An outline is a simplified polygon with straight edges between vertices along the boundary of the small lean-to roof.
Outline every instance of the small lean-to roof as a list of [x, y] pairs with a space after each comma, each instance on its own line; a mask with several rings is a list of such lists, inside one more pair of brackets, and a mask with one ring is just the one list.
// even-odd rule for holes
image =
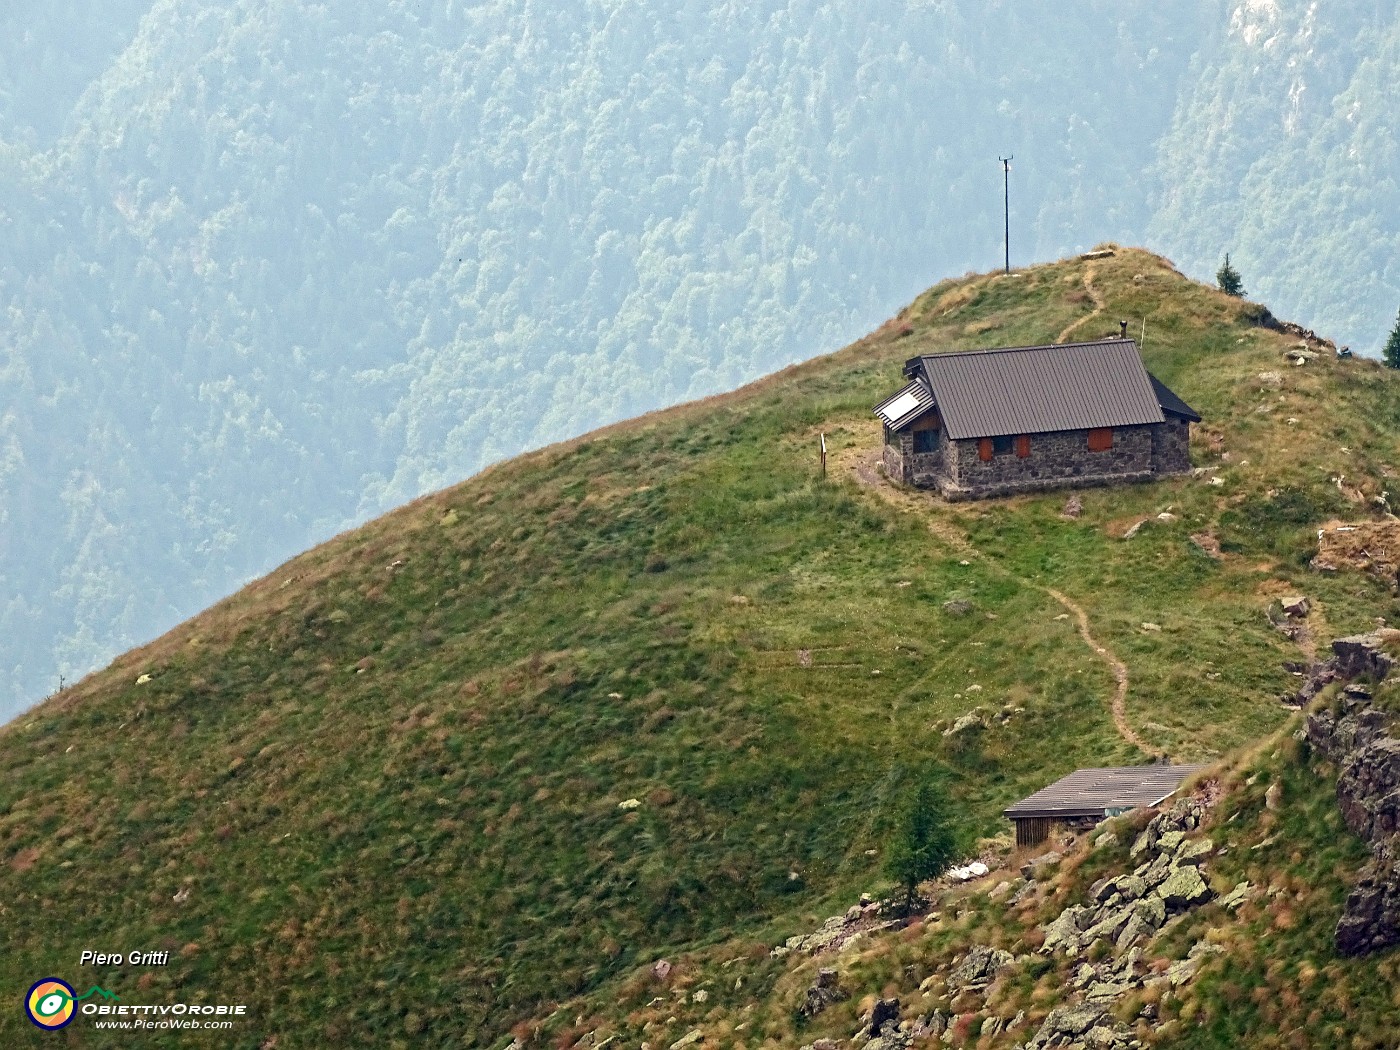
[[1092, 342], [1021, 347], [927, 355], [910, 361], [905, 373], [925, 379], [937, 404], [949, 437], [956, 440], [972, 438], [1148, 424], [1164, 422], [1163, 408], [1133, 340], [1115, 338]]
[[1104, 815], [1107, 810], [1156, 805], [1172, 795], [1186, 778], [1206, 767], [1200, 765], [1147, 765], [1143, 766], [1079, 769], [1003, 811], [1008, 818], [1051, 817], [1066, 818]]
[[1164, 413], [1186, 419], [1192, 422], [1201, 422], [1201, 416], [1158, 379], [1149, 372], [1149, 377], [1156, 395]]
[[926, 383], [920, 379], [916, 379], [875, 407], [874, 412], [879, 415], [886, 425], [896, 430], [917, 418], [934, 405], [934, 398]]

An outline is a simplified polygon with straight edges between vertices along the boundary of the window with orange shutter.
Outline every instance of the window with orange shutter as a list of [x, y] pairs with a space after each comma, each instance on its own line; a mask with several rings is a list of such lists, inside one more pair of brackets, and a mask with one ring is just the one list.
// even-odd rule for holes
[[984, 461], [990, 461], [993, 457], [993, 441], [990, 437], [979, 438], [978, 448], [979, 460]]
[[1020, 458], [1025, 458], [1029, 456], [1030, 452], [1030, 435], [1017, 435], [1016, 442], [1016, 455]]
[[1104, 451], [1113, 449], [1113, 428], [1096, 428], [1088, 431], [1087, 445], [1088, 451]]

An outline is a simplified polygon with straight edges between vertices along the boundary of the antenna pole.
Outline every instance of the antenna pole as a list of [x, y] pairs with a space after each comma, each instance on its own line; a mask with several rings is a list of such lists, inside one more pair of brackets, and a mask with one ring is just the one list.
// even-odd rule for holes
[[1005, 232], [1004, 236], [1005, 254], [1005, 273], [1009, 275], [1010, 270], [1009, 265], [1009, 164], [1015, 155], [999, 159], [1003, 166], [1004, 180], [1004, 212]]

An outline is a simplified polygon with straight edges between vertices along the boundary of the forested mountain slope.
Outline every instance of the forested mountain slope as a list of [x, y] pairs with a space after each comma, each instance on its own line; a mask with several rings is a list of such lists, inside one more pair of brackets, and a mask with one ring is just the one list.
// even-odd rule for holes
[[[1363, 253], [1351, 233], [1383, 230], [1395, 211], [1369, 182], [1278, 151], [1310, 128], [1253, 101], [1277, 96], [1293, 46], [1264, 49], [1231, 5], [1212, 1], [1183, 18], [1144, 1], [1083, 0], [1042, 10], [1011, 4], [610, 2], [555, 4], [165, 0], [109, 5], [83, 19], [28, 0], [7, 6], [0, 52], [0, 515], [0, 711], [14, 711], [126, 645], [151, 636], [303, 546], [504, 456], [675, 400], [713, 392], [841, 344], [878, 322], [934, 275], [983, 267], [1001, 256], [1001, 156], [1012, 154], [1013, 261], [1052, 258], [1106, 238], [1153, 239], [1203, 274], [1230, 248], [1252, 291], [1342, 340], [1371, 346], [1397, 289], [1371, 236]], [[1310, 82], [1310, 106], [1344, 83], [1386, 85], [1392, 13], [1350, 5], [1309, 40], [1331, 79]], [[1278, 208], [1235, 176], [1257, 156], [1294, 195]], [[1223, 105], [1241, 156], [1215, 157]], [[1249, 5], [1249, 18], [1288, 21], [1295, 5]], [[1378, 117], [1357, 134], [1377, 140], [1376, 163], [1391, 135]]]
[[1189, 272], [1211, 273], [1225, 248], [1245, 267], [1247, 290], [1358, 349], [1374, 354], [1400, 309], [1400, 146], [1391, 119], [1400, 104], [1400, 11], [1394, 3], [1352, 0], [1326, 4], [1250, 0], [1234, 7], [1226, 30], [1196, 56], [1169, 130], [1159, 143], [1158, 203], [1146, 234]]
[[[880, 880], [900, 800], [926, 775], [949, 785], [959, 826], [972, 835], [1002, 832], [1001, 808], [1076, 767], [1142, 762], [1163, 751], [1181, 762], [1225, 759], [1285, 725], [1290, 662], [1308, 659], [1308, 634], [1289, 639], [1267, 617], [1278, 594], [1307, 593], [1313, 643], [1397, 615], [1389, 576], [1309, 570], [1320, 522], [1384, 518], [1381, 497], [1400, 460], [1400, 377], [1371, 361], [1320, 356], [1300, 368], [1285, 363], [1298, 338], [1259, 326], [1263, 308], [1193, 284], [1151, 253], [1119, 249], [1113, 256], [947, 281], [920, 295], [894, 321], [842, 351], [783, 371], [733, 393], [667, 410], [503, 463], [324, 544], [0, 729], [0, 899], [6, 931], [0, 986], [23, 989], [43, 974], [90, 978], [134, 1003], [192, 1001], [231, 988], [251, 1007], [238, 1046], [506, 1045], [511, 1027], [578, 996], [580, 1015], [652, 1010], [650, 987], [634, 980], [656, 958], [715, 947], [753, 958]], [[1083, 494], [1079, 517], [1064, 516], [1065, 493], [958, 506], [890, 488], [874, 471], [881, 435], [869, 408], [898, 385], [906, 358], [953, 348], [1044, 342], [1074, 324], [1085, 337], [1118, 330], [1114, 318], [1148, 319], [1147, 366], [1205, 417], [1192, 442], [1199, 475]], [[81, 950], [105, 944], [171, 951], [170, 965], [72, 971]], [[715, 1007], [731, 1022], [782, 973], [762, 966]], [[15, 1010], [0, 1014], [0, 1043], [43, 1038]], [[776, 1000], [762, 1031], [787, 1042], [792, 1015]], [[1114, 662], [1125, 666], [1124, 728], [1114, 721]], [[1328, 869], [1325, 911], [1348, 871]], [[815, 450], [823, 433], [832, 451], [825, 480]], [[1087, 644], [1070, 609], [1081, 608], [1096, 645]], [[974, 711], [974, 729], [947, 732]]]
[[136, 34], [141, 18], [152, 6], [152, 0], [68, 0], [61, 6], [22, 2], [7, 3], [0, 13], [0, 141], [23, 144], [27, 149], [46, 148], [58, 138], [84, 89], [114, 61]]

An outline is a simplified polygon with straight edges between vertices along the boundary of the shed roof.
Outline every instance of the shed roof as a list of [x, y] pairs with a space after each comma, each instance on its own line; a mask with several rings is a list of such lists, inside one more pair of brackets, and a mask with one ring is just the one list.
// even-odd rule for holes
[[933, 394], [923, 379], [916, 379], [888, 398], [877, 405], [874, 410], [889, 427], [896, 430], [920, 416], [935, 403]]
[[[1161, 423], [1165, 420], [1162, 402], [1143, 364], [1135, 340], [1115, 338], [1083, 343], [1059, 344], [927, 355], [909, 360], [904, 371], [911, 378], [922, 378], [931, 390], [950, 438], [955, 439]], [[1173, 403], [1191, 410], [1172, 394]]]
[[1079, 769], [1003, 811], [1009, 818], [1102, 816], [1110, 809], [1123, 809], [1155, 805], [1170, 797], [1187, 777], [1206, 767], [1200, 765], [1148, 765], [1144, 766]]
[[1164, 413], [1177, 416], [1193, 422], [1201, 422], [1201, 416], [1158, 379], [1149, 372], [1149, 377]]

